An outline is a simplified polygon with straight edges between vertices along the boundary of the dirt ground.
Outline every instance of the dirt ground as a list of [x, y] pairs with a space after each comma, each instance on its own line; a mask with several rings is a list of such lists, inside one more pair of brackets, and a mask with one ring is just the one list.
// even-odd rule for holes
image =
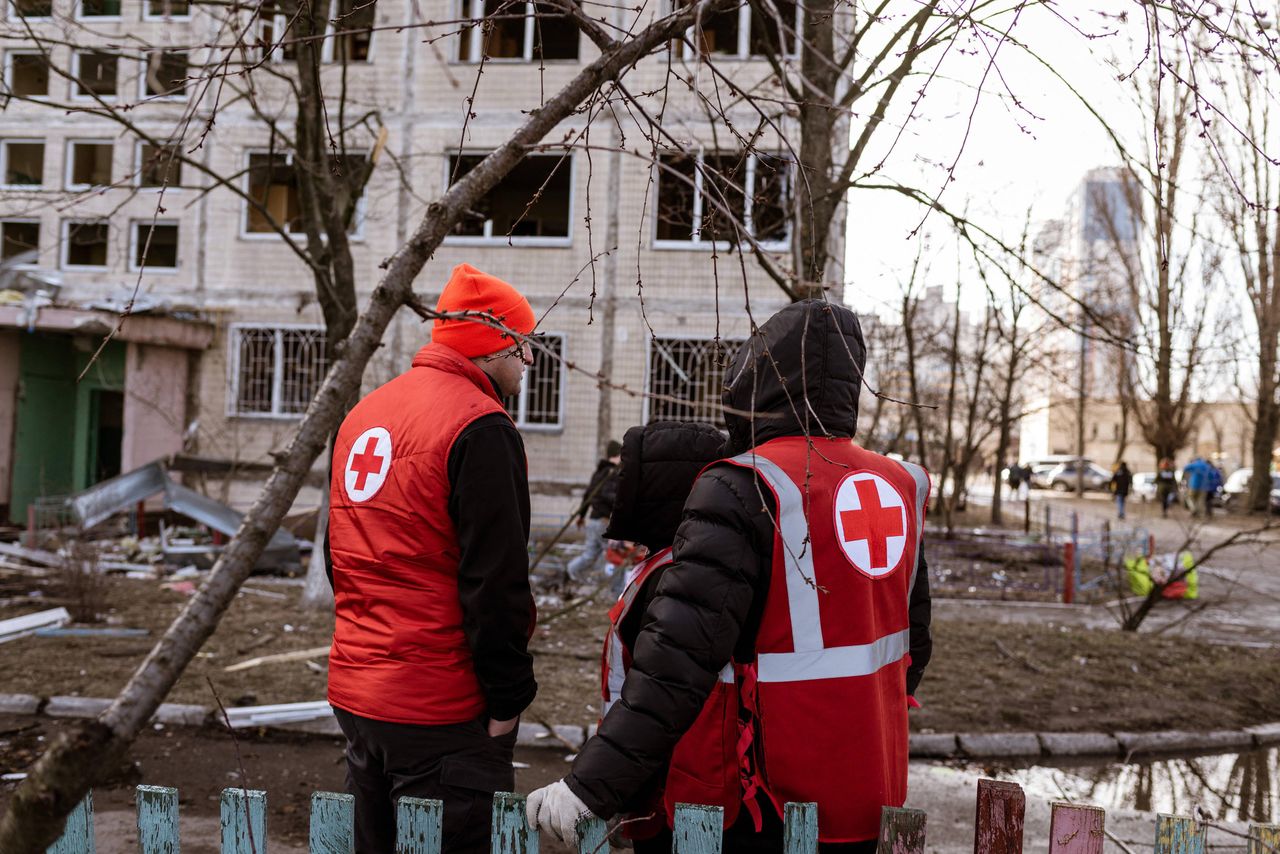
[[[911, 717], [917, 729], [937, 731], [1215, 729], [1270, 722], [1280, 708], [1280, 650], [1202, 644], [1187, 638], [1079, 628], [1050, 622], [1001, 624], [950, 620], [935, 622], [935, 654], [918, 695], [925, 707]], [[210, 682], [225, 706], [307, 701], [324, 698], [326, 656], [268, 664], [228, 673], [223, 668], [254, 657], [327, 646], [332, 632], [332, 615], [303, 613], [296, 604], [299, 588], [254, 578], [247, 586], [272, 595], [243, 592], [169, 697], [169, 701], [216, 705]], [[118, 692], [158, 635], [186, 603], [187, 595], [162, 588], [158, 582], [111, 578], [103, 591], [101, 609], [112, 625], [151, 629], [150, 638], [24, 638], [0, 645], [0, 692], [111, 697]], [[592, 724], [599, 716], [599, 657], [604, 631], [607, 593], [571, 611], [546, 606], [532, 645], [540, 689], [524, 719], [552, 723]], [[35, 586], [43, 595], [27, 603], [0, 606], [0, 619], [59, 604], [58, 588], [50, 582]]]

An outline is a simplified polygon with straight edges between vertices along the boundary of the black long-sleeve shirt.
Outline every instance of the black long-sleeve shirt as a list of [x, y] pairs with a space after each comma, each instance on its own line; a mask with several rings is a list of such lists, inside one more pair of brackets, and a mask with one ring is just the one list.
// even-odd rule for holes
[[528, 541], [530, 526], [530, 503], [523, 440], [507, 415], [496, 413], [479, 418], [462, 430], [453, 445], [446, 465], [451, 490], [447, 509], [456, 529], [460, 550], [458, 588], [463, 614], [463, 626], [473, 657], [473, 665], [493, 720], [507, 720], [521, 713], [532, 701], [537, 691], [532, 658], [527, 648], [535, 617], [528, 572]]

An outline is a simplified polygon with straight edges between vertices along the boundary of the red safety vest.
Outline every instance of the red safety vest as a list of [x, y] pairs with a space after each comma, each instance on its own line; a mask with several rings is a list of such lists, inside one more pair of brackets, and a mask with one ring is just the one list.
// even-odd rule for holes
[[[741, 802], [741, 793], [736, 746], [739, 735], [738, 696], [734, 668], [730, 663], [723, 670], [699, 716], [674, 748], [665, 784], [650, 808], [656, 815], [655, 823], [637, 822], [626, 826], [627, 836], [637, 839], [648, 838], [657, 832], [659, 822], [672, 828], [676, 803], [691, 803], [723, 807], [725, 827], [730, 826], [737, 818]], [[602, 694], [605, 714], [621, 696], [625, 676], [631, 665], [632, 651], [622, 640], [618, 630], [647, 579], [672, 563], [672, 550], [668, 548], [654, 554], [637, 567], [632, 580], [609, 612], [610, 626], [606, 636], [602, 661]]]
[[818, 804], [819, 839], [826, 842], [862, 841], [878, 836], [881, 806], [902, 806], [907, 793], [908, 739], [905, 675], [909, 660], [909, 603], [930, 483], [925, 469], [864, 450], [849, 439], [787, 437], [771, 441], [725, 462], [755, 470], [775, 496], [777, 509], [771, 578], [756, 644], [756, 660], [741, 669], [741, 694], [752, 744], [743, 746], [752, 768], [744, 796], [751, 810], [757, 786], [781, 811], [785, 802], [814, 802]]
[[442, 344], [427, 344], [414, 358], [411, 369], [369, 394], [352, 409], [336, 435], [331, 485], [329, 528], [335, 598], [336, 623], [330, 657], [328, 700], [335, 706], [364, 717], [391, 722], [428, 725], [466, 722], [480, 716], [486, 708], [463, 629], [457, 582], [459, 544], [447, 507], [450, 490], [446, 462], [455, 439], [468, 424], [485, 415], [505, 412], [487, 376], [469, 360]]

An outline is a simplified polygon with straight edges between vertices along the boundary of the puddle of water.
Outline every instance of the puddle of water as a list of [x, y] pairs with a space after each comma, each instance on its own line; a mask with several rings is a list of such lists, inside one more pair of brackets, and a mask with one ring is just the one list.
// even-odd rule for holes
[[1269, 823], [1280, 822], [1280, 747], [1239, 753], [1088, 766], [1035, 766], [1019, 769], [1001, 769], [998, 778], [1017, 782], [1027, 789], [1058, 799], [1067, 799], [1111, 809], [1120, 808], [1184, 815], [1191, 815], [1197, 806], [1217, 820]]

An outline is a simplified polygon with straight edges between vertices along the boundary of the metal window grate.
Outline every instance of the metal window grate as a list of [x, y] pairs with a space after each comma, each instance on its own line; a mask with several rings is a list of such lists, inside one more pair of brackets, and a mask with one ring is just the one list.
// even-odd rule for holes
[[319, 328], [295, 328], [279, 329], [255, 327], [240, 327], [235, 330], [236, 369], [233, 378], [236, 415], [257, 415], [290, 416], [303, 413], [316, 393], [329, 365], [325, 352], [326, 337], [324, 330]]
[[654, 338], [650, 346], [648, 393], [658, 396], [649, 398], [649, 420], [673, 419], [695, 421], [722, 426], [721, 395], [730, 358], [741, 342], [732, 340], [694, 340]]

